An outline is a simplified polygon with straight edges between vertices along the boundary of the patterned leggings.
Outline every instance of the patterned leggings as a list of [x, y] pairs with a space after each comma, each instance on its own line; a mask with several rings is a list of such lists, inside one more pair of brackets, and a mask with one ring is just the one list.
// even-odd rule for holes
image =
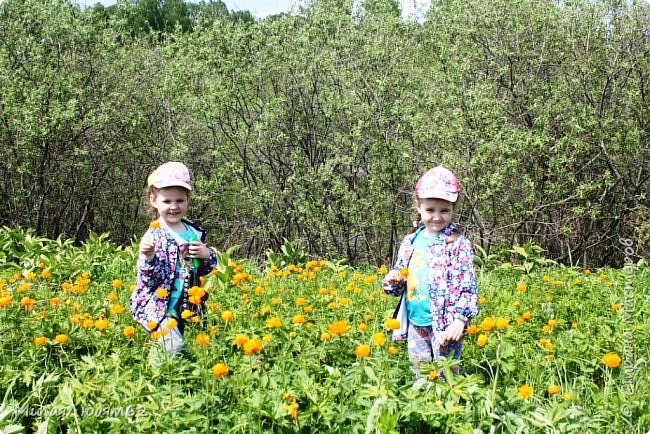
[[[412, 364], [411, 368], [418, 378], [420, 374], [419, 369], [420, 363], [428, 363], [442, 358], [446, 358], [450, 356], [454, 359], [460, 359], [463, 340], [463, 337], [458, 341], [447, 342], [446, 344], [438, 346], [434, 344], [436, 336], [431, 326], [416, 326], [409, 322], [408, 329], [408, 354]], [[461, 369], [457, 365], [451, 368], [454, 375], [458, 375]]]

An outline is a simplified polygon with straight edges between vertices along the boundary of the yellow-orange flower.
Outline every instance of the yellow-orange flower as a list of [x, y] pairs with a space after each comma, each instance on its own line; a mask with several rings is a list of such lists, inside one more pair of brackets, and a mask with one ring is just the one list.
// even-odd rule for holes
[[146, 324], [148, 330], [151, 331], [155, 330], [158, 326], [158, 322], [152, 320], [148, 320]]
[[57, 297], [51, 297], [49, 301], [51, 306], [55, 306], [54, 307], [58, 306], [61, 302], [62, 301], [61, 298]]
[[129, 338], [133, 338], [135, 334], [135, 328], [132, 326], [125, 326], [122, 332], [125, 337]]
[[111, 314], [113, 315], [117, 315], [123, 313], [125, 309], [124, 306], [120, 305], [111, 305], [109, 308]]
[[20, 305], [30, 310], [35, 306], [36, 302], [35, 300], [29, 297], [23, 297], [21, 300]]
[[400, 276], [404, 278], [408, 277], [409, 273], [409, 272], [408, 268], [404, 267], [405, 268], [401, 268], [399, 271]]
[[321, 334], [321, 340], [325, 342], [329, 341], [331, 339], [331, 335], [329, 333], [325, 332]]
[[612, 304], [611, 307], [612, 310], [618, 310], [620, 309], [620, 305], [618, 304]]
[[507, 327], [509, 323], [508, 319], [501, 317], [496, 321], [496, 323], [495, 325], [498, 330], [502, 330], [506, 328]]
[[170, 330], [171, 330], [177, 327], [178, 325], [178, 321], [174, 318], [169, 318], [165, 324], [165, 327]]
[[471, 325], [467, 327], [466, 332], [470, 335], [475, 334], [479, 332], [479, 328], [475, 325]]
[[272, 317], [267, 320], [266, 327], [269, 328], [278, 328], [282, 326], [282, 321], [280, 318], [276, 317]]
[[398, 348], [394, 346], [389, 346], [387, 349], [388, 354], [391, 355], [396, 355], [398, 352]]
[[64, 344], [68, 342], [69, 338], [66, 334], [59, 334], [55, 336], [55, 341], [60, 344]]
[[531, 312], [527, 311], [522, 314], [522, 318], [526, 320], [528, 320], [532, 318], [532, 316]]
[[217, 378], [221, 378], [225, 376], [229, 373], [229, 369], [227, 365], [223, 363], [217, 363], [219, 364], [215, 364], [212, 368], [212, 374]]
[[559, 386], [555, 384], [552, 384], [547, 387], [547, 392], [551, 395], [555, 395], [560, 392], [560, 388]]
[[350, 327], [347, 321], [345, 320], [340, 320], [333, 323], [328, 324], [328, 330], [331, 335], [337, 336], [342, 335], [348, 332]]
[[488, 316], [481, 321], [481, 327], [484, 331], [488, 332], [494, 329], [495, 325], [495, 321], [492, 317]]
[[366, 323], [360, 323], [357, 327], [358, 330], [362, 332], [363, 332], [368, 329], [366, 328], [368, 327]]
[[529, 398], [533, 395], [534, 391], [532, 387], [524, 384], [524, 385], [519, 386], [518, 391], [518, 396], [523, 399], [525, 399]]
[[120, 289], [123, 285], [123, 284], [122, 280], [118, 279], [114, 279], [111, 283], [112, 286], [116, 289]]
[[234, 318], [234, 314], [232, 311], [228, 310], [224, 311], [223, 311], [221, 315], [221, 319], [226, 323], [228, 323], [232, 322]]
[[45, 269], [43, 270], [42, 270], [40, 274], [43, 279], [49, 279], [51, 276], [51, 272], [49, 270]]
[[208, 346], [210, 341], [210, 337], [206, 334], [204, 333], [200, 333], [195, 337], [195, 341], [197, 345], [202, 346]]
[[488, 337], [484, 334], [480, 334], [477, 338], [477, 345], [480, 347], [484, 347], [488, 342]]
[[149, 228], [153, 229], [157, 229], [160, 228], [160, 223], [156, 220], [149, 222]]
[[519, 292], [525, 292], [527, 288], [526, 284], [522, 282], [521, 282], [517, 284], [516, 290]]
[[385, 328], [389, 330], [396, 330], [400, 328], [400, 321], [396, 319], [392, 318], [390, 318], [386, 320], [385, 324]]
[[434, 369], [430, 370], [427, 376], [429, 380], [433, 380], [432, 381], [438, 378], [439, 376], [438, 371]]
[[299, 324], [303, 324], [306, 320], [304, 316], [300, 314], [296, 314], [292, 319], [292, 323], [297, 325]]
[[373, 345], [378, 346], [383, 346], [386, 342], [386, 337], [384, 333], [382, 332], [377, 332], [373, 334], [372, 339]]
[[101, 318], [97, 320], [96, 320], [94, 325], [96, 329], [101, 331], [106, 330], [109, 326], [110, 325], [108, 321], [106, 319], [102, 318]]
[[616, 368], [620, 365], [621, 361], [620, 357], [617, 353], [613, 352], [609, 352], [602, 357], [602, 363], [607, 366], [611, 368]]
[[88, 329], [93, 328], [95, 324], [93, 320], [91, 319], [84, 319], [81, 324], [83, 327]]
[[117, 301], [118, 297], [116, 293], [114, 292], [112, 292], [107, 295], [106, 300], [110, 301], [108, 302], [113, 302]]
[[38, 337], [35, 337], [34, 340], [34, 345], [37, 346], [42, 346], [46, 345], [47, 341], [46, 337], [42, 336]]
[[190, 318], [193, 314], [189, 309], [186, 309], [181, 312], [181, 317], [182, 319], [186, 319]]
[[243, 349], [245, 354], [247, 355], [251, 355], [257, 353], [259, 353], [262, 349], [262, 345], [260, 340], [256, 338], [254, 338], [249, 340], [244, 344]]
[[234, 339], [233, 341], [236, 346], [241, 347], [247, 343], [245, 342], [248, 342], [249, 338], [243, 335], [237, 335]]
[[371, 351], [369, 346], [367, 345], [359, 345], [355, 348], [354, 353], [357, 358], [362, 358], [367, 357], [369, 356]]

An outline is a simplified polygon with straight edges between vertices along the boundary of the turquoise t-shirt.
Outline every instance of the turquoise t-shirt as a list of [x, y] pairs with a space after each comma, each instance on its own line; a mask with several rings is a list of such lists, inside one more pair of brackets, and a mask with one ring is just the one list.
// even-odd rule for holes
[[433, 241], [433, 237], [427, 235], [423, 232], [414, 240], [412, 255], [408, 267], [409, 273], [407, 279], [406, 308], [407, 308], [409, 322], [418, 326], [428, 326], [432, 324], [432, 320], [430, 304], [429, 264], [431, 257], [430, 246]]
[[[177, 259], [176, 274], [174, 282], [174, 286], [172, 291], [170, 297], [167, 313], [172, 316], [179, 318], [179, 314], [175, 308], [182, 294], [185, 275], [185, 269], [182, 267], [180, 257], [180, 251]], [[174, 234], [177, 242], [181, 248], [184, 244], [188, 244], [191, 240], [196, 238], [195, 232], [185, 224], [185, 231], [180, 234]]]

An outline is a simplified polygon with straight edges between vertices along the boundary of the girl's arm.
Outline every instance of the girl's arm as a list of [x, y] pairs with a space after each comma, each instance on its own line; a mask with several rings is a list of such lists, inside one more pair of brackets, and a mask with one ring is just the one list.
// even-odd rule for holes
[[384, 277], [382, 281], [382, 287], [385, 293], [390, 295], [399, 296], [403, 293], [406, 287], [406, 278], [400, 274], [400, 269], [407, 267], [411, 252], [411, 248], [410, 237], [406, 237], [402, 242], [398, 251], [397, 261], [394, 266]]

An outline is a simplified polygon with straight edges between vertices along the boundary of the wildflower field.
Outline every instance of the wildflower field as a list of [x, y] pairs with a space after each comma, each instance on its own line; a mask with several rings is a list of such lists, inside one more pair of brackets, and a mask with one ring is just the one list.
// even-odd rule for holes
[[128, 301], [135, 274], [135, 248], [114, 246], [105, 235], [93, 235], [83, 244], [75, 246], [71, 240], [38, 238], [30, 230], [0, 229], [0, 393], [0, 431], [49, 433], [138, 432], [182, 433], [191, 432], [256, 433], [260, 432], [421, 433], [539, 432], [550, 433], [646, 433], [650, 428], [650, 383], [648, 379], [650, 270], [644, 264], [624, 269], [591, 270], [561, 266], [477, 268], [481, 312], [469, 328], [464, 347], [461, 376], [439, 379], [439, 370], [448, 371], [451, 362], [422, 367], [422, 378], [416, 381], [410, 371], [405, 342], [391, 342], [388, 335], [396, 299], [384, 296], [379, 285], [386, 267], [355, 269], [338, 262], [309, 258], [297, 250], [269, 253], [264, 264], [235, 259], [236, 251], [220, 252], [218, 269], [202, 283], [208, 294], [206, 320], [186, 327], [187, 354], [181, 361], [169, 361], [156, 370], [147, 362], [152, 340], [130, 317]]

